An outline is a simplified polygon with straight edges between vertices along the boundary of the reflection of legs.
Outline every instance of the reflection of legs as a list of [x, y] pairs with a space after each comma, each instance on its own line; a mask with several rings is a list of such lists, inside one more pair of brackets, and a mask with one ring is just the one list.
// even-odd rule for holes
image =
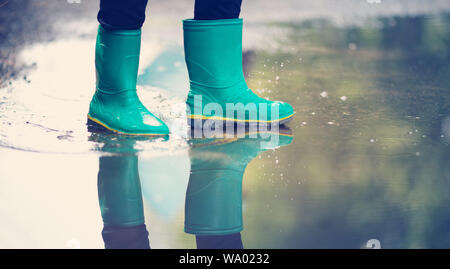
[[148, 234], [145, 224], [129, 227], [113, 227], [105, 226], [102, 231], [102, 236], [104, 241], [105, 249], [150, 249]]
[[240, 233], [234, 233], [236, 234], [224, 235], [201, 236], [196, 236], [196, 240], [197, 248], [200, 249], [243, 249], [243, 245]]
[[147, 231], [144, 222], [143, 204], [139, 177], [138, 172], [138, 158], [134, 155], [124, 156], [101, 157], [98, 178], [98, 194], [100, 207], [104, 226], [102, 234], [106, 248], [118, 248], [122, 249], [129, 248], [135, 249], [146, 248], [150, 248]]
[[231, 19], [239, 17], [242, 0], [213, 0], [215, 1], [207, 0], [195, 0], [194, 17], [195, 20], [203, 20], [226, 19]]

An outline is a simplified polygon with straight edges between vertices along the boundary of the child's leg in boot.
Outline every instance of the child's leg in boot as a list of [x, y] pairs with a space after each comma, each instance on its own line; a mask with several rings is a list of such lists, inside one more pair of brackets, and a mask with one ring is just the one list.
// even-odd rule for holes
[[125, 1], [113, 0], [100, 0], [100, 10], [98, 14], [99, 26], [96, 44], [95, 62], [96, 70], [96, 90], [90, 104], [88, 116], [90, 123], [100, 125], [109, 130], [123, 134], [136, 135], [166, 135], [169, 131], [167, 126], [160, 119], [156, 117], [141, 103], [136, 90], [136, 84], [139, 62], [141, 39], [141, 27], [145, 19], [145, 8], [148, 0], [129, 0]]

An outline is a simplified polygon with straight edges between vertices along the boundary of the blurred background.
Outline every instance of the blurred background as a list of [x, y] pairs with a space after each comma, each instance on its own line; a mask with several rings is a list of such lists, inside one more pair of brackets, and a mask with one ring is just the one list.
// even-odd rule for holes
[[[244, 20], [244, 66], [247, 84], [263, 97], [290, 102], [296, 111], [295, 118], [288, 125], [294, 135], [290, 145], [263, 152], [251, 151], [246, 157], [257, 157], [248, 163], [243, 180], [244, 248], [363, 248], [373, 246], [367, 241], [374, 239], [384, 248], [450, 248], [450, 75], [450, 2], [446, 0], [312, 0], [243, 0], [241, 16]], [[168, 140], [136, 141], [130, 144], [114, 137], [97, 139], [85, 126], [89, 101], [95, 89], [94, 52], [97, 23], [98, 0], [50, 0], [46, 1], [0, 0], [0, 220], [0, 248], [102, 248], [102, 221], [98, 202], [97, 183], [99, 158], [112, 154], [137, 154], [147, 224], [152, 248], [195, 248], [195, 237], [184, 233], [184, 203], [190, 163], [184, 106], [188, 83], [182, 44], [182, 20], [193, 16], [193, 0], [150, 0], [143, 30], [138, 92], [143, 102], [149, 109], [168, 123], [173, 133]]]

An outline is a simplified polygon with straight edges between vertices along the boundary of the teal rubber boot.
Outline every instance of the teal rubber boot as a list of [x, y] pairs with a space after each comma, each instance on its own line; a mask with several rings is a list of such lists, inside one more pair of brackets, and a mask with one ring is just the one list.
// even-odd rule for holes
[[89, 140], [101, 144], [97, 149], [105, 155], [99, 156], [98, 185], [98, 196], [101, 214], [105, 226], [126, 227], [140, 225], [144, 223], [144, 218], [143, 203], [138, 166], [138, 150], [134, 148], [136, 143], [148, 137], [120, 136], [114, 135], [110, 133], [102, 133], [94, 132], [89, 136]]
[[260, 97], [247, 87], [243, 73], [242, 62], [242, 31], [243, 23], [242, 19], [206, 20], [189, 20], [183, 20], [185, 57], [190, 79], [190, 89], [187, 99], [187, 111], [188, 121], [191, 125], [203, 120], [214, 120], [215, 122], [245, 124], [282, 124], [290, 120], [294, 114], [294, 110], [290, 104], [278, 101], [270, 101]]
[[[102, 232], [105, 248], [110, 249], [122, 249], [126, 248], [137, 249], [146, 249], [150, 248], [150, 244], [144, 218], [144, 211], [138, 167], [138, 158], [137, 154], [133, 148], [136, 141], [131, 140], [130, 136], [124, 136], [120, 137], [129, 139], [121, 141], [122, 147], [128, 149], [119, 154], [117, 153], [111, 156], [100, 156], [99, 161], [98, 184], [98, 196], [101, 214], [104, 224]], [[102, 139], [106, 145], [102, 148], [106, 152], [116, 152], [114, 146], [117, 140], [109, 139]]]
[[[186, 195], [185, 212], [185, 232], [197, 235], [224, 235], [237, 233], [243, 231], [242, 202], [242, 181], [245, 170], [249, 162], [265, 150], [276, 148], [290, 144], [293, 138], [289, 129], [280, 129], [280, 133], [264, 133], [268, 137], [263, 137], [259, 132], [257, 137], [253, 137], [248, 132], [244, 138], [233, 136], [223, 139], [192, 139], [189, 153], [191, 161], [191, 171]], [[273, 139], [272, 134], [278, 137], [275, 143], [266, 143]]]
[[138, 71], [141, 37], [141, 30], [106, 30], [100, 25], [98, 29], [95, 60], [96, 68], [96, 91], [91, 101], [87, 120], [98, 124], [111, 131], [123, 134], [132, 135], [167, 135], [169, 132], [167, 125], [149, 111], [141, 102], [137, 94], [136, 87], [136, 83]]

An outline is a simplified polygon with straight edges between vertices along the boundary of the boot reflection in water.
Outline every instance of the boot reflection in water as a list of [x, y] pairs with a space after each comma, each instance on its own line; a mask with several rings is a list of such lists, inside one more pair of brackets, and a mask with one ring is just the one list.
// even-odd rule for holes
[[98, 177], [98, 191], [99, 201], [104, 227], [102, 233], [106, 249], [115, 248], [125, 249], [129, 248], [136, 249], [146, 249], [150, 248], [147, 229], [144, 223], [143, 204], [137, 164], [138, 159], [136, 155], [125, 155], [121, 156], [116, 156], [100, 157], [100, 161]]
[[99, 161], [98, 184], [98, 196], [101, 213], [104, 225], [102, 235], [106, 249], [149, 249], [150, 245], [147, 231], [144, 219], [143, 204], [138, 168], [138, 158], [137, 153], [134, 149], [135, 139], [131, 137], [122, 136], [118, 136], [108, 133], [101, 133], [97, 131], [92, 133], [90, 140], [97, 142], [103, 145], [99, 150], [107, 152], [109, 156], [100, 156]]
[[[260, 123], [283, 124], [291, 119], [294, 114], [292, 106], [287, 103], [267, 100], [258, 96], [247, 86], [242, 69], [242, 34], [243, 20], [239, 18], [242, 0], [195, 0], [194, 19], [183, 20], [184, 45], [185, 56], [190, 82], [190, 87], [186, 102], [188, 123], [193, 124], [209, 119], [246, 125]], [[99, 25], [96, 44], [95, 58], [96, 74], [96, 89], [89, 106], [88, 122], [99, 125], [114, 132], [131, 135], [165, 135], [169, 133], [169, 128], [164, 122], [149, 111], [139, 99], [136, 88], [141, 42], [141, 28], [144, 22], [147, 0], [101, 0], [98, 16]], [[208, 103], [216, 105], [214, 110], [207, 112]], [[228, 103], [234, 108], [227, 108]]]
[[[196, 235], [197, 247], [219, 249], [224, 248], [239, 249], [243, 247], [240, 233], [243, 229], [242, 208], [242, 182], [245, 169], [249, 162], [265, 150], [277, 148], [291, 143], [293, 138], [289, 129], [283, 127], [279, 133], [248, 133], [242, 138], [229, 136], [225, 139], [211, 139], [203, 138], [190, 140], [190, 147], [191, 171], [186, 195], [185, 212], [185, 232]], [[263, 146], [268, 144], [263, 143], [273, 138], [272, 135], [279, 135], [277, 145]]]

